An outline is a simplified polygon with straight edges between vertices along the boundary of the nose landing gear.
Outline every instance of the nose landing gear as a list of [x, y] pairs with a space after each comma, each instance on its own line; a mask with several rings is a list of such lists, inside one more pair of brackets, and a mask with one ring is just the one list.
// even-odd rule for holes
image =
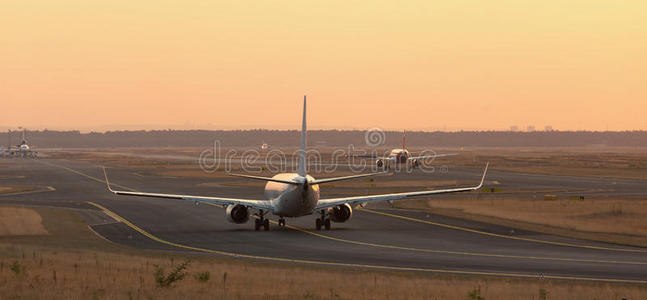
[[278, 221], [279, 228], [280, 227], [282, 228], [285, 227], [286, 223], [285, 219], [281, 217]]

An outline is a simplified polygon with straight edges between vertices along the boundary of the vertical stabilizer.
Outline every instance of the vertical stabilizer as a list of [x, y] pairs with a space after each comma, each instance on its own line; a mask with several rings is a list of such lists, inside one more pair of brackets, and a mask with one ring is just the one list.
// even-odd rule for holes
[[301, 141], [299, 153], [298, 175], [302, 176], [306, 176], [306, 120], [306, 95], [304, 95], [303, 108], [302, 124], [301, 133]]
[[402, 149], [406, 150], [406, 130], [403, 130], [403, 134]]

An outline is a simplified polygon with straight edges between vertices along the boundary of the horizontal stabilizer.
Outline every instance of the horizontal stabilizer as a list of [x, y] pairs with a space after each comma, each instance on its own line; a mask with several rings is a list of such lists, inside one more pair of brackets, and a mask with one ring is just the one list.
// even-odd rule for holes
[[241, 174], [235, 174], [231, 173], [227, 175], [245, 178], [259, 180], [276, 182], [288, 184], [296, 184], [298, 185], [299, 183], [295, 181], [277, 179], [273, 178], [266, 177], [256, 176]]
[[354, 179], [359, 178], [372, 176], [383, 175], [389, 173], [388, 171], [382, 171], [384, 172], [379, 172], [364, 174], [347, 176], [330, 178], [318, 179], [315, 180], [311, 182], [308, 183], [310, 184], [317, 184], [333, 182], [338, 181]]

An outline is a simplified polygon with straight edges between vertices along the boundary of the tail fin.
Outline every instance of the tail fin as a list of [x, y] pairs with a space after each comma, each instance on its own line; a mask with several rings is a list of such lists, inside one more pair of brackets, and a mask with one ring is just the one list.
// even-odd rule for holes
[[303, 108], [302, 126], [301, 131], [301, 143], [299, 153], [299, 163], [297, 172], [299, 176], [306, 176], [306, 129], [306, 95], [304, 95]]
[[403, 134], [402, 149], [406, 150], [406, 130], [403, 130]]

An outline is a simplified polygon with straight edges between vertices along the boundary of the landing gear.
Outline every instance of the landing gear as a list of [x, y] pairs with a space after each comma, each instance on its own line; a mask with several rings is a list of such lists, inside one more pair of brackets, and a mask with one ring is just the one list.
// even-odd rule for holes
[[321, 230], [322, 227], [326, 228], [324, 229], [326, 230], [330, 230], [331, 226], [331, 222], [330, 218], [327, 218], [326, 215], [325, 210], [321, 210], [320, 213], [321, 216], [320, 217], [316, 219], [316, 230]]
[[281, 217], [278, 221], [279, 228], [280, 227], [282, 228], [285, 227], [286, 223], [285, 219]]
[[259, 210], [259, 211], [258, 215], [257, 213], [258, 219], [255, 219], [255, 231], [261, 230], [260, 229], [262, 226], [265, 231], [269, 231], [270, 227], [269, 226], [269, 220], [265, 218], [264, 219], [264, 214], [263, 210]]

